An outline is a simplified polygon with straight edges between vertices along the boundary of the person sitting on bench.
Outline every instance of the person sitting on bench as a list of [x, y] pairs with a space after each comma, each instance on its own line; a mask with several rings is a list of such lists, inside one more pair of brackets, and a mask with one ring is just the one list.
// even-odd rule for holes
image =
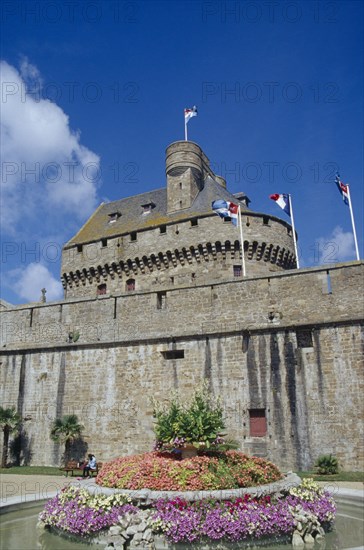
[[95, 456], [92, 454], [88, 454], [88, 461], [84, 467], [83, 468], [83, 477], [91, 477], [90, 473], [92, 470], [96, 470], [96, 464], [97, 464]]

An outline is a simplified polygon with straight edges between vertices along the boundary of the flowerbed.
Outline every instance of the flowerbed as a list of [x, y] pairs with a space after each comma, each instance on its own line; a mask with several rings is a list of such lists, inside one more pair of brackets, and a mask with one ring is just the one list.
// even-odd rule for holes
[[[335, 519], [335, 505], [331, 496], [310, 480], [304, 480], [301, 485], [277, 496], [254, 497], [250, 495], [227, 501], [220, 501], [212, 499], [188, 502], [181, 498], [158, 501], [146, 511], [132, 505], [129, 498], [119, 493], [111, 496], [99, 495], [92, 495], [85, 490], [71, 486], [63, 489], [59, 495], [47, 503], [39, 518], [44, 524], [85, 538], [107, 532], [108, 527], [117, 526], [123, 541], [132, 538], [144, 522], [143, 529], [148, 533], [148, 540], [152, 542], [155, 535], [163, 534], [170, 543], [180, 542], [187, 543], [196, 542], [225, 541], [234, 542], [246, 540], [259, 541], [267, 537], [271, 539], [285, 537], [289, 539], [297, 528], [298, 517], [302, 518], [306, 514], [311, 514], [308, 522], [312, 523], [312, 515], [327, 529]], [[133, 522], [136, 527], [129, 529]]]
[[138, 508], [130, 504], [130, 499], [124, 495], [116, 494], [111, 496], [99, 495], [92, 495], [86, 490], [71, 486], [62, 490], [57, 496], [46, 503], [44, 511], [40, 514], [39, 519], [46, 525], [55, 527], [69, 533], [82, 536], [89, 536], [117, 523], [119, 517], [127, 513], [138, 513]]
[[282, 475], [276, 466], [270, 462], [260, 458], [250, 457], [241, 452], [235, 451], [227, 451], [216, 456], [203, 455], [179, 461], [170, 454], [154, 452], [119, 458], [104, 465], [96, 480], [97, 484], [107, 487], [136, 490], [146, 488], [153, 490], [170, 490], [174, 491], [189, 490], [216, 490], [255, 486], [262, 484], [267, 484], [281, 479]]
[[331, 496], [323, 491], [311, 480], [305, 481], [299, 488], [290, 490], [284, 498], [277, 498], [274, 502], [269, 496], [254, 498], [248, 495], [231, 501], [200, 501], [189, 503], [179, 498], [167, 501], [161, 500], [156, 503], [156, 513], [153, 517], [153, 531], [164, 533], [168, 540], [175, 543], [199, 541], [205, 539], [217, 541], [222, 539], [233, 542], [248, 539], [256, 539], [267, 537], [291, 536], [296, 527], [295, 512], [299, 509], [313, 513], [322, 524], [330, 524], [335, 516], [335, 505]]

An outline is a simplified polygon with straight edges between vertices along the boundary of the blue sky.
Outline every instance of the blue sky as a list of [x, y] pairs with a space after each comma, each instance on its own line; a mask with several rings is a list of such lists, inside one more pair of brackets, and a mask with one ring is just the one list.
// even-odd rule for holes
[[164, 155], [167, 145], [184, 137], [183, 108], [197, 105], [199, 114], [188, 123], [189, 138], [201, 146], [209, 158], [216, 173], [226, 177], [231, 192], [243, 191], [251, 198], [251, 209], [289, 219], [269, 197], [273, 192], [292, 194], [301, 265], [306, 267], [355, 259], [349, 210], [342, 202], [333, 180], [337, 168], [344, 182], [350, 184], [361, 259], [363, 255], [363, 2], [355, 1], [178, 1], [27, 1], [2, 2], [2, 138], [2, 298], [15, 304], [39, 300], [41, 287], [46, 286], [48, 300], [61, 299], [60, 272], [60, 250], [101, 201], [109, 201], [165, 186]]

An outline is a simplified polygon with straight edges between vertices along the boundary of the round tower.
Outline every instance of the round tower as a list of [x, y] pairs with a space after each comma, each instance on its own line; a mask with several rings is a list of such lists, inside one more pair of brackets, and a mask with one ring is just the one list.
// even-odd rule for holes
[[[201, 148], [196, 143], [189, 141], [177, 141], [168, 146], [166, 150], [166, 175], [174, 177], [182, 175], [186, 170], [190, 169], [196, 179], [201, 179], [203, 172], [203, 158], [205, 156]], [[205, 160], [208, 161], [207, 156]]]

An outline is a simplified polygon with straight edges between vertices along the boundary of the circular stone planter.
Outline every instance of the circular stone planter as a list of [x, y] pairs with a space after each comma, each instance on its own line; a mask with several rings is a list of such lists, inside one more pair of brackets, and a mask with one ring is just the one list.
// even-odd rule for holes
[[160, 499], [172, 499], [178, 497], [190, 502], [207, 499], [226, 500], [242, 497], [246, 494], [257, 497], [267, 495], [271, 495], [279, 493], [284, 490], [288, 490], [301, 484], [301, 479], [294, 473], [288, 472], [283, 479], [266, 485], [244, 488], [220, 490], [196, 491], [156, 491], [148, 489], [136, 490], [116, 489], [99, 486], [92, 480], [88, 480], [87, 485], [76, 481], [70, 484], [86, 489], [91, 494], [98, 494], [111, 495], [117, 493], [128, 495], [134, 502], [143, 505], [148, 505]]

